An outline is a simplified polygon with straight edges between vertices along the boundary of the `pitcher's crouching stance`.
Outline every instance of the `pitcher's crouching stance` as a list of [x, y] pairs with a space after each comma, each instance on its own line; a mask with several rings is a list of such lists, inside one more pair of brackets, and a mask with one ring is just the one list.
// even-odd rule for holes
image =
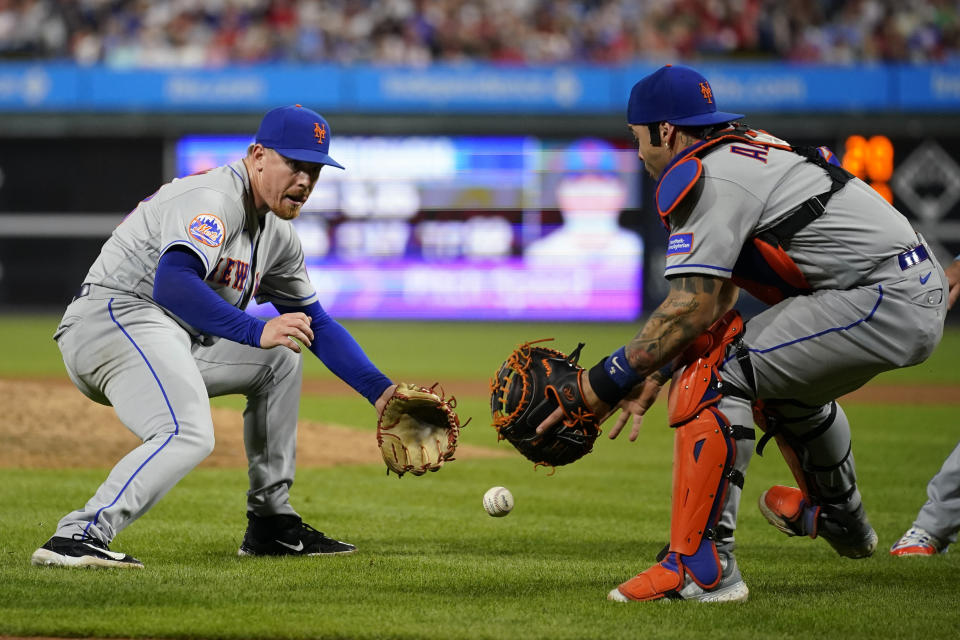
[[[142, 442], [115, 465], [93, 496], [60, 519], [52, 536], [32, 554], [31, 562], [38, 566], [140, 568], [144, 565], [131, 555], [108, 549], [118, 534], [144, 514], [215, 448], [210, 398], [234, 393], [246, 396], [243, 432], [247, 459], [246, 528], [237, 553], [241, 556], [333, 556], [355, 552], [355, 546], [329, 537], [304, 522], [289, 500], [296, 468], [297, 426], [303, 368], [301, 350], [307, 348], [381, 414], [397, 386], [376, 367], [348, 331], [325, 312], [307, 272], [302, 247], [293, 224], [325, 166], [342, 167], [329, 156], [330, 126], [321, 115], [298, 104], [268, 111], [244, 157], [225, 165], [167, 183], [143, 201], [117, 226], [88, 272], [55, 333], [69, 377], [90, 400], [113, 407], [119, 419]], [[272, 304], [280, 314], [266, 321], [244, 312], [251, 300]]]

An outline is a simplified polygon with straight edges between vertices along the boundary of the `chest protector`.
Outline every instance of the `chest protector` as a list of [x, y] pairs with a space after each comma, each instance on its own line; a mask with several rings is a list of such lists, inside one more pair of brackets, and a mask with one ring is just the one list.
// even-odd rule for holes
[[854, 176], [841, 167], [832, 152], [826, 147], [794, 147], [774, 136], [738, 124], [709, 135], [704, 141], [682, 152], [658, 181], [656, 195], [657, 209], [663, 223], [669, 231], [669, 216], [682, 204], [691, 209], [702, 190], [702, 158], [727, 144], [736, 143], [749, 145], [754, 147], [783, 149], [795, 153], [824, 170], [832, 180], [830, 189], [805, 201], [787, 213], [774, 225], [754, 235], [745, 243], [734, 266], [732, 277], [734, 283], [765, 303], [772, 305], [789, 297], [811, 293], [812, 289], [803, 273], [787, 253], [791, 238], [800, 230], [822, 215], [830, 198]]

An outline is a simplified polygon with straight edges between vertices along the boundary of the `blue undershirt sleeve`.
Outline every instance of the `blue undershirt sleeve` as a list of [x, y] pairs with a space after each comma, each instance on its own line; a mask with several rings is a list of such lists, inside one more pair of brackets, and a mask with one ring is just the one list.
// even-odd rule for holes
[[393, 382], [376, 368], [350, 333], [339, 323], [328, 315], [319, 303], [315, 301], [306, 307], [294, 307], [273, 303], [280, 313], [304, 312], [311, 317], [311, 327], [315, 335], [310, 349], [323, 363], [331, 371], [373, 404]]
[[185, 247], [173, 246], [165, 252], [158, 262], [153, 291], [153, 297], [156, 302], [202, 333], [221, 337], [243, 344], [259, 348], [265, 322], [238, 309], [216, 294], [204, 281], [204, 269], [201, 258]]

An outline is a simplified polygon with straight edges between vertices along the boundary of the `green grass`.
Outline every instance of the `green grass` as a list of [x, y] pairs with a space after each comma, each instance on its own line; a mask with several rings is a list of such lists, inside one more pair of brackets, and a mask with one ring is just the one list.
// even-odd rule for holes
[[[640, 323], [565, 323], [547, 324], [525, 323], [428, 322], [344, 321], [345, 325], [380, 369], [392, 377], [428, 381], [450, 379], [489, 379], [499, 365], [519, 342], [544, 338], [555, 338], [549, 345], [568, 353], [581, 341], [586, 344], [582, 364], [589, 366], [632, 338], [640, 327]], [[0, 353], [0, 377], [26, 377], [65, 376], [59, 352], [51, 337], [60, 318], [47, 315], [0, 315], [0, 336], [4, 336]], [[889, 383], [960, 384], [960, 367], [956, 366], [960, 351], [960, 327], [952, 327], [946, 332], [939, 348], [927, 362], [917, 366], [883, 374], [877, 379]], [[334, 377], [315, 357], [309, 356], [304, 360], [305, 376], [320, 379]]]
[[[359, 545], [355, 555], [325, 559], [238, 559], [235, 554], [244, 530], [245, 471], [196, 469], [140, 520], [120, 534], [112, 546], [146, 562], [146, 570], [125, 572], [40, 569], [29, 566], [29, 554], [50, 535], [58, 518], [88, 498], [106, 470], [43, 471], [0, 470], [0, 635], [147, 638], [476, 638], [953, 638], [959, 634], [960, 552], [924, 559], [896, 559], [884, 551], [911, 523], [925, 496], [925, 484], [960, 437], [955, 406], [871, 406], [853, 403], [845, 407], [852, 423], [862, 493], [882, 546], [874, 558], [858, 561], [838, 558], [823, 540], [787, 539], [767, 524], [754, 506], [761, 490], [792, 479], [774, 446], [750, 465], [740, 520], [737, 557], [752, 594], [748, 603], [729, 605], [663, 604], [618, 605], [604, 600], [607, 590], [651, 564], [669, 533], [672, 439], [660, 404], [650, 413], [639, 442], [599, 440], [593, 454], [549, 476], [521, 458], [454, 461], [438, 473], [422, 477], [386, 477], [382, 465], [300, 470], [293, 491], [294, 505], [316, 528]], [[381, 368], [392, 374], [441, 379], [486, 378], [517, 341], [553, 335], [565, 351], [579, 338], [588, 342], [590, 363], [632, 335], [633, 326], [385, 324], [372, 322], [347, 324]], [[63, 376], [62, 365], [50, 336], [54, 319], [0, 318], [0, 376]], [[301, 416], [372, 430], [372, 410], [362, 398], [338, 397], [304, 398]], [[960, 336], [951, 332], [929, 364], [896, 374], [912, 382], [957, 382]], [[475, 419], [463, 434], [465, 442], [498, 447], [488, 421], [485, 397], [460, 398], [462, 413]], [[481, 494], [492, 485], [507, 485], [516, 496], [516, 509], [507, 518], [491, 519], [481, 508]], [[419, 340], [436, 346], [424, 354], [415, 345]]]

